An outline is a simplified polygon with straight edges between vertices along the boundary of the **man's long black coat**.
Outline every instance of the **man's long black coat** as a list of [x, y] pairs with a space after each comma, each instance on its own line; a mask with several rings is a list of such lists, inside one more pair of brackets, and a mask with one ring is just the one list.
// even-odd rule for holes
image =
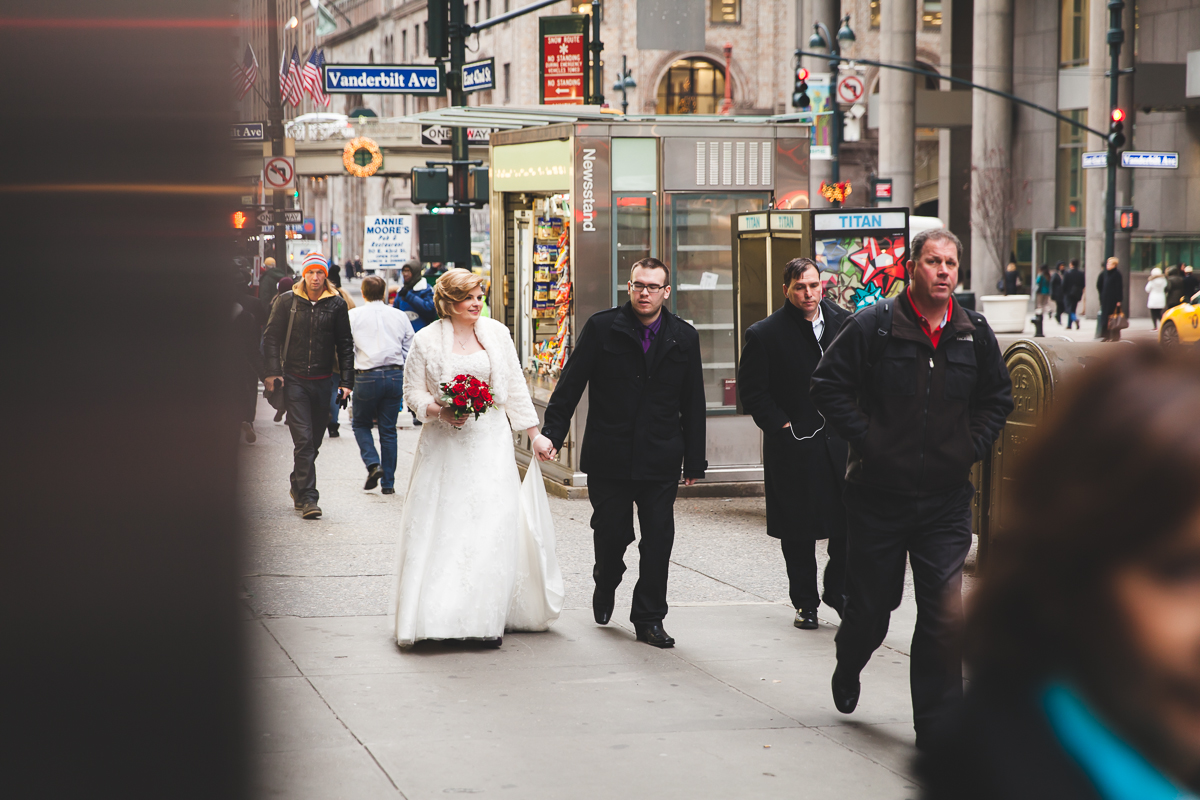
[[680, 318], [664, 310], [660, 329], [648, 353], [643, 352], [637, 319], [629, 303], [621, 307], [598, 312], [587, 321], [562, 372], [546, 410], [542, 433], [558, 448], [562, 447], [572, 415], [586, 386], [589, 392], [588, 416], [581, 452], [580, 470], [597, 478], [660, 481], [678, 481], [681, 472], [686, 479], [705, 477], [706, 415], [699, 337], [695, 329]]
[[[841, 499], [848, 453], [847, 444], [827, 425], [809, 398], [809, 382], [825, 348], [833, 341], [849, 314], [834, 303], [822, 299], [821, 307], [825, 325], [820, 345], [810, 323], [790, 302], [747, 330], [739, 368], [737, 386], [742, 405], [764, 433], [763, 455], [768, 535], [777, 538], [823, 539], [844, 534], [845, 516]], [[804, 442], [796, 440], [816, 433]], [[790, 421], [791, 429], [782, 429]]]

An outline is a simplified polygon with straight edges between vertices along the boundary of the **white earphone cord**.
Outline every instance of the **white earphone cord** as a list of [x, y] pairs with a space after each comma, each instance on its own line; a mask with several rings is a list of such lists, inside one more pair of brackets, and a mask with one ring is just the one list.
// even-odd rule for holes
[[[817, 412], [822, 420], [820, 427], [807, 436], [803, 437], [796, 436], [795, 430], [793, 425], [789, 424], [788, 429], [796, 441], [804, 441], [812, 439], [825, 428], [826, 420], [819, 410]], [[817, 343], [822, 359], [825, 352], [818, 339]], [[792, 421], [789, 418], [789, 423]]]

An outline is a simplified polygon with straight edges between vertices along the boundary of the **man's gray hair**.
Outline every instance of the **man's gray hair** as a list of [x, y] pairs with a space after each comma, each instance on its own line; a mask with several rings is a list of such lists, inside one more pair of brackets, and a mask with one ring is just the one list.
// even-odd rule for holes
[[957, 258], [961, 265], [963, 246], [961, 240], [952, 232], [944, 228], [921, 231], [913, 237], [910, 250], [910, 259], [915, 262], [919, 259], [921, 251], [927, 242], [933, 240], [939, 240], [952, 242], [956, 246]]

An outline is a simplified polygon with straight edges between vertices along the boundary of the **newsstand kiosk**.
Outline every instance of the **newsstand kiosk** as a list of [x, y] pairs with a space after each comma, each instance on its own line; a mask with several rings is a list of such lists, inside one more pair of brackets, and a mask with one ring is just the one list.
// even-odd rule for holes
[[[707, 408], [707, 483], [712, 494], [752, 493], [762, 477], [760, 433], [749, 417], [737, 414], [735, 382], [738, 340], [735, 324], [739, 293], [735, 285], [730, 233], [733, 216], [742, 212], [808, 207], [809, 126], [763, 118], [679, 116], [578, 120], [493, 133], [490, 140], [492, 261], [491, 314], [510, 326], [537, 408], [543, 413], [576, 336], [591, 314], [627, 302], [626, 283], [632, 263], [652, 255], [671, 267], [671, 309], [699, 331]], [[586, 475], [579, 470], [579, 450], [588, 411], [585, 393], [557, 461], [542, 465], [548, 483], [562, 487], [563, 494], [586, 485]], [[513, 434], [519, 461], [526, 464], [531, 456], [525, 434]]]

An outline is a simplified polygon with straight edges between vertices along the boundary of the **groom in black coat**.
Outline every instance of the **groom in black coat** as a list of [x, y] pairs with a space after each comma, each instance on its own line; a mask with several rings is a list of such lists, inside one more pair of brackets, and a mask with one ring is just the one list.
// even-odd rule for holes
[[628, 285], [631, 301], [623, 306], [599, 312], [588, 319], [565, 366], [547, 408], [542, 431], [557, 451], [563, 444], [571, 418], [586, 385], [589, 390], [589, 409], [581, 453], [581, 468], [588, 476], [595, 552], [593, 609], [597, 624], [607, 624], [613, 611], [615, 591], [625, 570], [624, 552], [633, 539], [633, 504], [637, 505], [641, 535], [639, 578], [634, 588], [631, 616], [639, 640], [657, 647], [672, 647], [675, 641], [663, 630], [662, 621], [667, 612], [666, 588], [674, 531], [673, 508], [681, 473], [687, 486], [704, 477], [706, 410], [698, 333], [693, 327], [662, 307], [671, 295], [669, 269], [659, 260], [646, 257], [633, 265]]
[[[817, 629], [817, 610], [822, 599], [840, 615], [843, 609], [846, 539], [846, 516], [842, 495], [849, 447], [826, 423], [809, 398], [809, 381], [824, 352], [840, 330], [849, 313], [823, 297], [819, 269], [811, 259], [799, 258], [788, 261], [783, 274], [784, 301], [781, 308], [748, 328], [740, 361], [737, 384], [741, 404], [763, 432], [763, 461], [768, 535], [780, 539], [788, 576], [791, 602], [797, 611], [793, 625], [802, 629]], [[827, 538], [829, 559], [824, 574], [824, 596], [818, 593], [815, 541]]]

